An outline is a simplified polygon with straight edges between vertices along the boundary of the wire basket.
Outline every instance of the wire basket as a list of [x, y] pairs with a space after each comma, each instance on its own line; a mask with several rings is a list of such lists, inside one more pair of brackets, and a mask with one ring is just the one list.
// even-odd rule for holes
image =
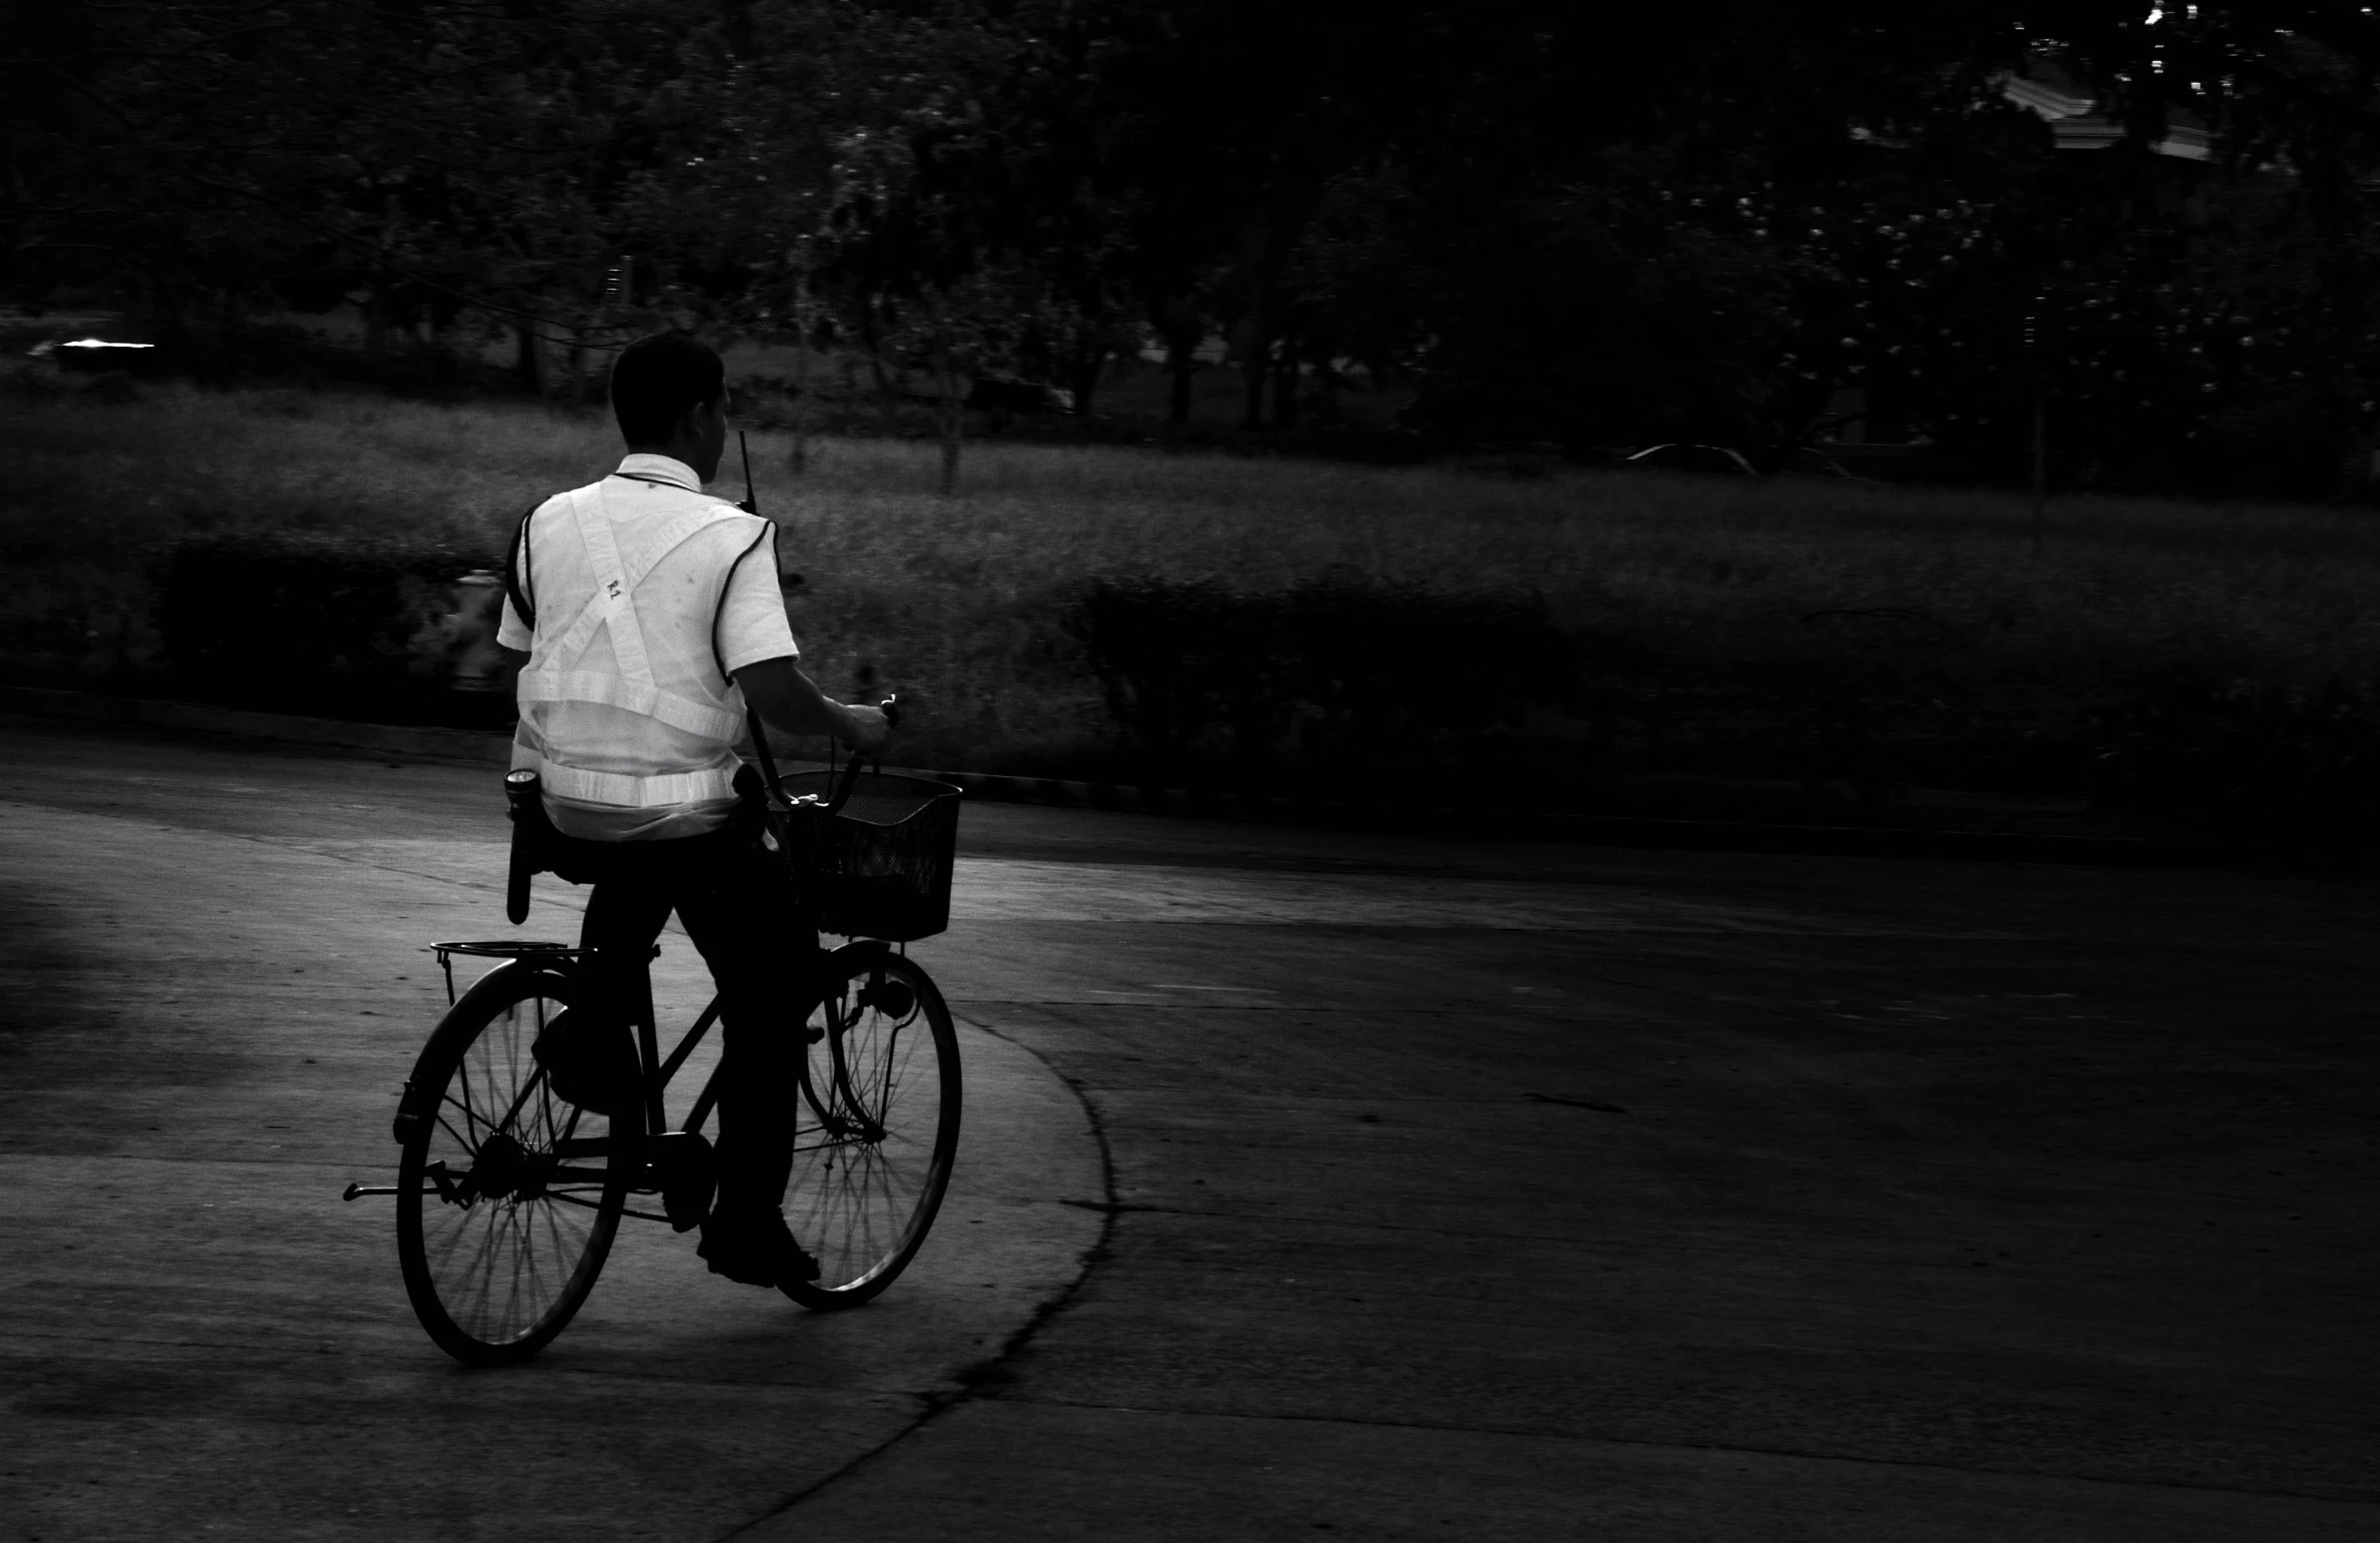
[[[838, 935], [908, 943], [947, 930], [961, 788], [893, 773], [862, 773], [842, 810], [833, 816], [797, 804], [792, 819], [795, 863], [818, 913], [818, 930]], [[822, 771], [786, 775], [781, 781], [788, 798], [832, 798], [835, 774]]]

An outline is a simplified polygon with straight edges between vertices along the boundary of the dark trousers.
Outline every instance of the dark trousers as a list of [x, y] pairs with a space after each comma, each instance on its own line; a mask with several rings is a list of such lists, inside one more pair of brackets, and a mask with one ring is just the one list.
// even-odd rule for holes
[[723, 1211], [777, 1207], [787, 1187], [798, 1109], [798, 1071], [806, 1046], [803, 1030], [814, 1000], [819, 936], [798, 910], [781, 866], [752, 850], [749, 835], [730, 829], [698, 837], [652, 842], [598, 843], [556, 838], [594, 879], [580, 939], [589, 956], [597, 1004], [632, 1022], [651, 1015], [648, 966], [652, 946], [673, 910], [703, 958], [723, 996], [718, 1208]]

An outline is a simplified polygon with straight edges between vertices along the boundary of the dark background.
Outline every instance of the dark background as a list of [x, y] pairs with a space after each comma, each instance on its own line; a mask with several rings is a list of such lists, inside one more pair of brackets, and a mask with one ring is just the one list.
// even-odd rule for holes
[[[517, 386], [552, 392], [590, 389], [586, 352], [671, 321], [727, 338], [806, 340], [860, 352], [886, 394], [992, 380], [1063, 388], [1079, 419], [1097, 420], [1108, 363], [1161, 350], [1180, 370], [1171, 417], [1187, 421], [1192, 352], [1218, 342], [1244, 376], [1243, 427], [1361, 455], [1536, 444], [1582, 456], [1669, 440], [1714, 441], [1773, 468], [1816, 435], [1927, 444], [1939, 475], [2025, 481], [2037, 400], [2051, 402], [2054, 486], [2316, 498], [2363, 493], [2374, 421], [2371, 73], [2380, 35], [2361, 6], [1983, 3], [1937, 13], [1862, 0], [1800, 5], [1344, 4], [1019, 0], [300, 4], [9, 5], [0, 292], [19, 304], [133, 307], [167, 367], [217, 377], [333, 368], [428, 381], [485, 375], [489, 339], [512, 338]], [[361, 320], [364, 358], [325, 359], [279, 319], [315, 313]], [[2096, 109], [2059, 129], [2009, 95], [2010, 80], [2046, 82]], [[1346, 409], [1350, 393], [1401, 388], [1393, 427]]]
[[[1940, 15], [1859, 0], [1800, 5], [1355, 4], [510, 0], [486, 4], [22, 3], [5, 8], [0, 300], [18, 309], [12, 353], [231, 384], [359, 382], [448, 400], [525, 392], [597, 411], [608, 351], [655, 327], [682, 326], [801, 378], [740, 377], [750, 420], [807, 431], [939, 434], [951, 492], [963, 432], [1217, 444], [1377, 461], [1448, 460], [1528, 479], [1667, 443], [1665, 465], [1739, 478], [1850, 472], [2092, 493], [2365, 503], [2380, 453], [2373, 19], [2358, 5], [1977, 4]], [[2368, 841], [2374, 686], [2359, 666], [2223, 653], [2009, 662], [1943, 619], [1899, 592], [1781, 610], [1763, 644], [1676, 636], [1616, 603], [1586, 626], [1534, 595], [1317, 575], [1255, 593], [1235, 574], [1119, 572], [1030, 603], [1032, 667], [1095, 682], [1110, 721], [1081, 741], [954, 740], [944, 753], [981, 769], [1327, 794], [1358, 784], [1482, 786], [1535, 808], [1847, 821], [1946, 819], [1900, 807], [1913, 786], [2064, 800], [2094, 828], [2231, 833], [2325, 849]], [[460, 574], [495, 561], [494, 539], [217, 529], [213, 510], [156, 544], [30, 516], [6, 544], [65, 597], [11, 631], [12, 678], [269, 705], [340, 699], [365, 717], [492, 721], [503, 698], [445, 692], [420, 643]], [[75, 352], [42, 319], [80, 314], [151, 350]], [[1433, 640], [1417, 675], [1367, 667], [1407, 637]], [[2297, 538], [2246, 514], [2235, 545]], [[292, 630], [325, 643], [259, 672]], [[2359, 552], [2351, 506], [2322, 538]], [[1218, 363], [1237, 410], [1214, 420]]]

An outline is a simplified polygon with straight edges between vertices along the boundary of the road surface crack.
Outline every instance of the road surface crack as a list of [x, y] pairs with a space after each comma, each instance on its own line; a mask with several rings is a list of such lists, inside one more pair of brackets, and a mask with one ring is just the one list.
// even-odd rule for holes
[[1064, 1201], [1102, 1214], [1098, 1239], [1081, 1255], [1081, 1268], [1064, 1286], [1037, 1306], [1025, 1322], [1010, 1334], [994, 1354], [960, 1368], [955, 1375], [958, 1387], [920, 1393], [921, 1410], [915, 1419], [880, 1443], [790, 1496], [768, 1511], [720, 1535], [718, 1543], [725, 1543], [797, 1508], [821, 1492], [857, 1472], [947, 1414], [972, 1402], [997, 1397], [1014, 1381], [1012, 1366], [1042, 1329], [1075, 1301], [1096, 1270], [1108, 1260], [1120, 1210], [1148, 1208], [1118, 1204], [1115, 1158], [1104, 1118], [1079, 1081], [1064, 1076], [1042, 1052], [976, 1018], [954, 1012], [956, 1019], [1037, 1059], [1068, 1089], [1081, 1105], [1099, 1148], [1104, 1201]]

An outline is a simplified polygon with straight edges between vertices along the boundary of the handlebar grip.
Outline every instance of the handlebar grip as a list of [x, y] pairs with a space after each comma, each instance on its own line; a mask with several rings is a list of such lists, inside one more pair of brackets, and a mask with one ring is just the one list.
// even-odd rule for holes
[[[830, 795], [826, 807], [829, 814], [840, 813], [854, 790], [863, 765], [863, 757], [855, 750], [845, 765], [843, 772], [830, 788]], [[900, 716], [896, 694], [889, 694], [877, 704], [890, 727], [898, 727]], [[880, 769], [882, 764], [880, 756], [877, 762]]]

